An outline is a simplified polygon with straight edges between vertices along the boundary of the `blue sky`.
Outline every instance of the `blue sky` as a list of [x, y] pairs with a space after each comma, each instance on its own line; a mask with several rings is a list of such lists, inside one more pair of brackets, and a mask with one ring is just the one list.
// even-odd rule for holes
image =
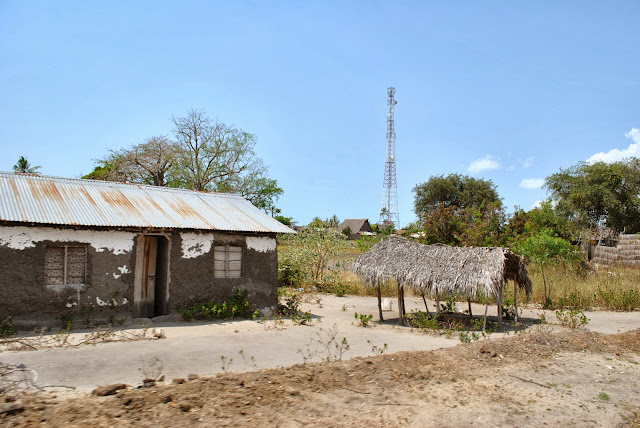
[[257, 150], [285, 192], [278, 204], [284, 214], [304, 225], [315, 216], [378, 219], [384, 173], [387, 87], [396, 86], [397, 180], [401, 224], [414, 221], [412, 187], [434, 175], [460, 173], [493, 180], [509, 210], [516, 204], [527, 210], [546, 195], [539, 187], [544, 177], [581, 161], [639, 155], [640, 131], [640, 38], [637, 26], [640, 2], [538, 1], [337, 2], [237, 1], [126, 2], [0, 1], [0, 170], [9, 170], [22, 154], [48, 175], [78, 177], [93, 170], [93, 160], [113, 149], [130, 146], [154, 135], [171, 134], [171, 118], [196, 108], [258, 136]]

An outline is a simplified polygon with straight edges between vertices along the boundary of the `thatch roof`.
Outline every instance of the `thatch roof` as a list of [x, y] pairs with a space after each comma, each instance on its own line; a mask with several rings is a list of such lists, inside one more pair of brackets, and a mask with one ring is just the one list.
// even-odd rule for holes
[[367, 219], [346, 219], [337, 227], [340, 232], [348, 227], [353, 235], [359, 232], [371, 232], [372, 229]]
[[503, 289], [507, 279], [513, 279], [528, 296], [532, 289], [532, 284], [525, 265], [521, 258], [506, 248], [468, 247], [452, 247], [444, 245], [425, 245], [400, 237], [395, 236], [380, 242], [357, 258], [352, 265], [352, 269], [369, 286], [374, 286], [381, 281], [394, 280], [406, 288], [411, 288], [428, 295], [461, 293], [476, 297], [479, 292], [496, 296], [499, 290]]

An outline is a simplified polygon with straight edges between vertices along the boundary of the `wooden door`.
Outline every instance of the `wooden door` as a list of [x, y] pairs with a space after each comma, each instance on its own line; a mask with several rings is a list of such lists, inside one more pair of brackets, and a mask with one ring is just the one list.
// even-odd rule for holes
[[157, 254], [158, 246], [158, 238], [154, 236], [144, 236], [143, 241], [144, 251], [143, 249], [142, 270], [139, 302], [135, 305], [140, 309], [139, 317], [154, 317], [154, 303], [155, 291]]

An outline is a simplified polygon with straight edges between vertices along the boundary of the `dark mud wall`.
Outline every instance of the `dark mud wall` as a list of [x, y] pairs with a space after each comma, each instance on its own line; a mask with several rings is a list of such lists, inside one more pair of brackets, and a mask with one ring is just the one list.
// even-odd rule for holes
[[[6, 226], [0, 228], [0, 312], [4, 316], [12, 316], [17, 322], [30, 320], [33, 325], [51, 325], [57, 322], [62, 323], [72, 319], [76, 327], [92, 324], [94, 320], [109, 321], [130, 316], [133, 296], [134, 239], [136, 235], [130, 232], [100, 231], [18, 226]], [[65, 246], [86, 248], [86, 269], [84, 284], [48, 285], [45, 280], [45, 256], [48, 248]]]
[[[169, 290], [169, 309], [173, 312], [179, 307], [207, 301], [224, 301], [237, 290], [246, 289], [249, 293], [249, 299], [261, 310], [267, 308], [273, 309], [277, 303], [277, 256], [275, 235], [257, 236], [246, 236], [237, 234], [216, 232], [218, 233], [176, 233], [172, 235], [171, 258], [171, 276]], [[214, 245], [235, 245], [243, 247], [243, 270], [241, 278], [214, 278]]]

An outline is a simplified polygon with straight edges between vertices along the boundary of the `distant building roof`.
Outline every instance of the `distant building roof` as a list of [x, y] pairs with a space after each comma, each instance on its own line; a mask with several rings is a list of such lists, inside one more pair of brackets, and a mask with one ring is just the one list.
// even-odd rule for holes
[[249, 232], [293, 233], [293, 231], [254, 206], [242, 196], [227, 194], [199, 192], [181, 189], [124, 183], [64, 178], [7, 172], [0, 172], [0, 221], [63, 225], [101, 226], [210, 230]]
[[346, 219], [337, 227], [341, 231], [348, 227], [353, 235], [359, 232], [371, 232], [372, 230], [369, 224], [368, 219]]

